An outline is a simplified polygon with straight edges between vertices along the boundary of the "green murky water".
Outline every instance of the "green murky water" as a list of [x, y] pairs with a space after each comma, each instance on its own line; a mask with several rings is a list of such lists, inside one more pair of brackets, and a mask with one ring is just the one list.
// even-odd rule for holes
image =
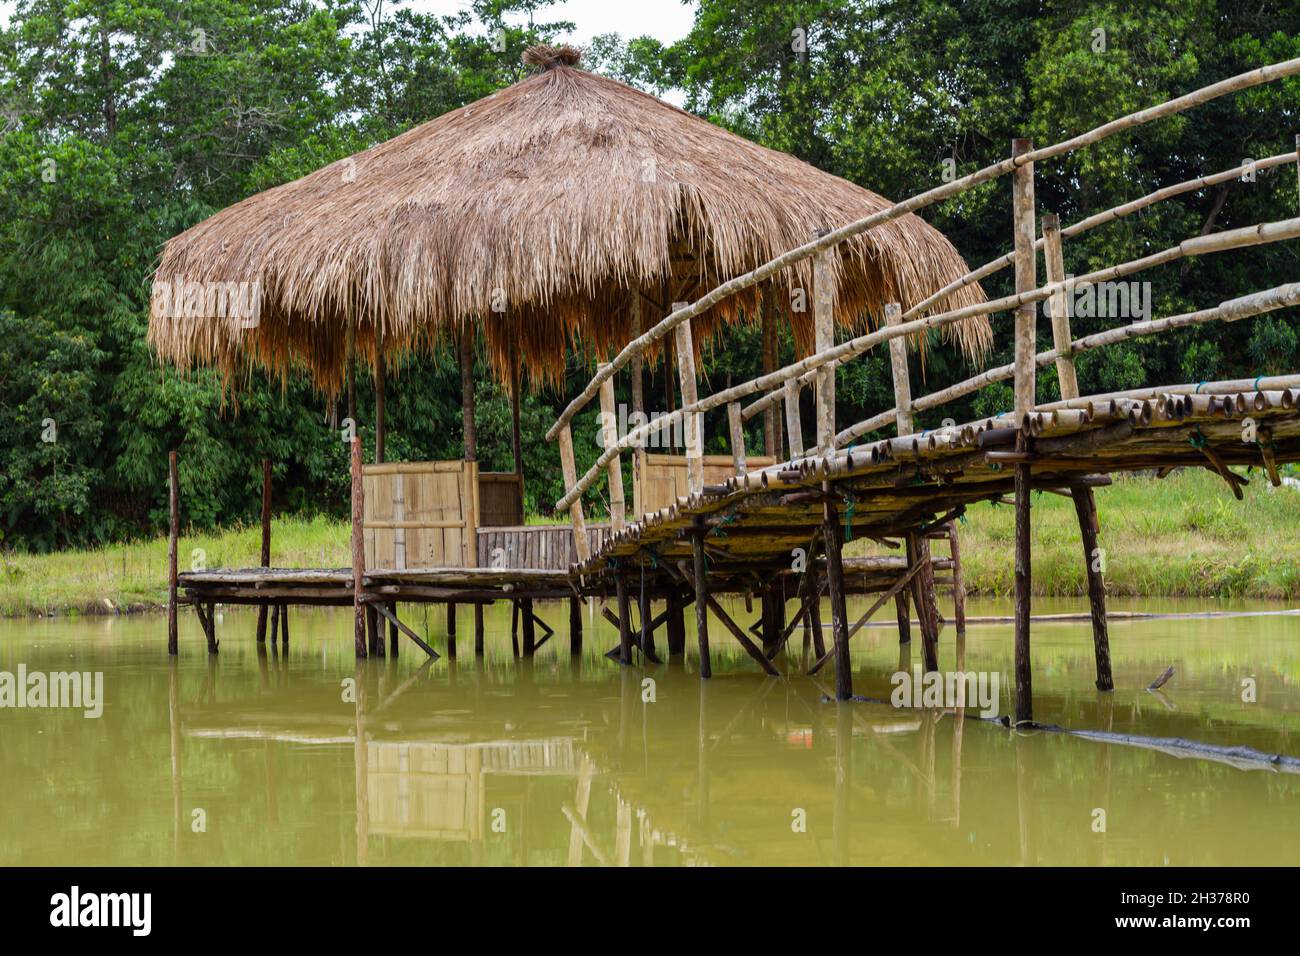
[[[564, 607], [540, 607], [558, 631], [529, 664], [512, 660], [505, 606], [490, 614], [486, 659], [477, 663], [462, 631], [459, 660], [421, 668], [423, 654], [405, 642], [400, 658], [355, 665], [349, 612], [294, 611], [289, 654], [257, 654], [253, 613], [227, 611], [217, 624], [222, 653], [210, 660], [191, 614], [182, 617], [182, 655], [168, 662], [163, 617], [0, 621], [0, 671], [103, 671], [105, 704], [98, 720], [68, 710], [0, 708], [0, 864], [647, 865], [732, 864], [1293, 864], [1300, 855], [1300, 775], [1043, 732], [1017, 734], [973, 716], [863, 702], [843, 707], [823, 700], [834, 674], [768, 680], [716, 630], [713, 681], [698, 681], [693, 662], [621, 670], [600, 655], [617, 641], [609, 627], [588, 621], [584, 655], [570, 658]], [[1095, 692], [1089, 625], [1083, 621], [1035, 625], [1035, 718], [1067, 727], [1196, 740], [1300, 757], [1300, 615], [1119, 621], [1111, 626], [1117, 691]], [[892, 629], [872, 627], [854, 638], [855, 691], [887, 700], [891, 673], [911, 663]], [[971, 626], [964, 647], [966, 669], [1002, 672], [1001, 712], [1010, 711], [1011, 626], [995, 623]], [[1188, 612], [1208, 605], [1117, 604], [1115, 608]], [[1143, 689], [1171, 663], [1177, 672], [1159, 696]], [[950, 667], [956, 651], [951, 627], [941, 636], [941, 660]], [[971, 615], [1007, 614], [1005, 604], [973, 602]], [[431, 609], [428, 624], [442, 650], [443, 613]], [[784, 673], [798, 673], [798, 646], [777, 661]], [[1039, 602], [1036, 613], [1079, 609], [1078, 602]], [[1253, 679], [1258, 699], [1243, 702], [1243, 679]], [[412, 608], [409, 619], [423, 629], [425, 611]]]

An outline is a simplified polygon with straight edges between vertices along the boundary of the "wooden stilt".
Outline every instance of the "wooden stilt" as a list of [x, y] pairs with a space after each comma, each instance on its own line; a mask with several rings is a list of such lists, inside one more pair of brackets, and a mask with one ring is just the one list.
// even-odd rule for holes
[[449, 602], [447, 606], [447, 651], [449, 659], [455, 659], [456, 655], [456, 638], [457, 606], [455, 602]]
[[680, 657], [684, 655], [685, 649], [686, 632], [684, 614], [684, 603], [678, 592], [674, 591], [669, 594], [667, 602], [667, 637], [668, 653], [670, 657]]
[[289, 617], [289, 607], [287, 603], [282, 602], [279, 609], [280, 615], [280, 642], [282, 651], [287, 651], [289, 642], [289, 625], [288, 621]]
[[923, 660], [926, 672], [937, 671], [939, 667], [937, 650], [938, 624], [936, 610], [933, 601], [933, 583], [931, 559], [928, 542], [922, 533], [909, 532], [906, 537], [909, 567], [920, 564], [920, 571], [911, 578], [911, 594], [917, 610], [917, 615], [922, 638]]
[[909, 644], [911, 639], [910, 630], [910, 607], [908, 591], [902, 590], [895, 597], [897, 622], [900, 646]]
[[377, 609], [371, 604], [367, 604], [365, 608], [368, 651], [370, 655], [380, 655], [381, 637]]
[[518, 600], [512, 600], [511, 629], [511, 634], [512, 650], [514, 658], [518, 659], [520, 655], [519, 634], [518, 628], [519, 624], [520, 605]]
[[[643, 578], [641, 584], [638, 599], [638, 614], [640, 627], [639, 644], [643, 655], [650, 659], [656, 656], [653, 632], [652, 613], [652, 603]], [[641, 572], [644, 576], [644, 568]]]
[[476, 658], [482, 658], [484, 654], [484, 605], [481, 603], [475, 603], [474, 608], [474, 652]]
[[[1030, 495], [1031, 491], [1030, 464], [1026, 461], [1014, 465], [1015, 513], [1015, 626], [1016, 723], [1032, 721], [1032, 687], [1030, 653], [1031, 577]], [[1035, 204], [1033, 163], [1025, 163], [1016, 168], [1012, 175], [1015, 276], [1016, 293], [1030, 292], [1037, 287], [1037, 262], [1035, 248]], [[1018, 452], [1029, 452], [1025, 419], [1035, 406], [1036, 306], [1031, 300], [1015, 309], [1014, 373], [1015, 414]], [[1012, 157], [1032, 151], [1032, 142], [1025, 138], [1012, 141]]]
[[[261, 566], [265, 568], [270, 566], [270, 521], [271, 499], [271, 463], [269, 459], [262, 459], [262, 478], [261, 541]], [[263, 644], [266, 638], [267, 606], [264, 602], [259, 608], [257, 624], [256, 639], [258, 644]]]
[[630, 623], [630, 602], [625, 577], [620, 573], [616, 578], [616, 585], [619, 614], [620, 647], [619, 652], [619, 663], [626, 666], [631, 664], [632, 660], [631, 652], [632, 642]]
[[835, 645], [836, 675], [836, 698], [842, 701], [851, 699], [853, 695], [852, 686], [851, 661], [848, 640], [848, 626], [841, 551], [842, 535], [837, 509], [831, 497], [832, 487], [827, 481], [822, 487], [825, 494], [823, 536], [825, 544], [827, 576], [831, 606], [833, 638]]
[[364, 496], [362, 478], [360, 438], [353, 438], [351, 449], [352, 514], [352, 554], [355, 657], [363, 660], [367, 655], [365, 620], [366, 616], [363, 602], [365, 561], [363, 529]]
[[569, 600], [569, 628], [570, 656], [580, 656], [582, 648], [582, 599], [572, 596]]
[[709, 646], [708, 623], [707, 586], [705, 563], [704, 543], [706, 532], [702, 516], [695, 516], [693, 524], [693, 579], [695, 594], [695, 605], [697, 632], [700, 660], [700, 678], [705, 679], [711, 678], [711, 663]]
[[1104, 574], [1101, 563], [1101, 554], [1098, 544], [1099, 521], [1094, 493], [1091, 488], [1074, 488], [1071, 493], [1075, 507], [1082, 539], [1091, 613], [1096, 671], [1096, 687], [1102, 691], [1110, 691], [1114, 689], [1109, 645]]
[[178, 654], [178, 551], [179, 529], [179, 502], [177, 460], [177, 453], [173, 450], [168, 453], [169, 509], [168, 573], [168, 605], [167, 609], [168, 643], [168, 654], [174, 656]]
[[391, 617], [389, 623], [389, 654], [394, 657], [398, 656], [399, 640], [399, 628], [397, 606], [397, 602], [389, 602], [388, 607]]
[[209, 654], [218, 654], [219, 642], [215, 635], [215, 603], [196, 603], [194, 606], [204, 632]]
[[966, 591], [960, 553], [959, 533], [956, 521], [950, 521], [947, 527], [952, 565], [952, 586], [954, 606], [954, 618], [957, 635], [964, 635], [966, 630], [966, 615], [965, 611]]
[[522, 651], [524, 658], [532, 658], [536, 649], [536, 620], [534, 616], [533, 603], [532, 599], [523, 599], [519, 602], [523, 636]]
[[281, 611], [281, 605], [277, 602], [270, 605], [270, 644], [273, 651], [277, 648]]
[[822, 586], [820, 582], [814, 580], [813, 585], [816, 590], [813, 598], [808, 603], [808, 625], [811, 631], [812, 647], [818, 658], [825, 656], [826, 652], [821, 611], [821, 596]]

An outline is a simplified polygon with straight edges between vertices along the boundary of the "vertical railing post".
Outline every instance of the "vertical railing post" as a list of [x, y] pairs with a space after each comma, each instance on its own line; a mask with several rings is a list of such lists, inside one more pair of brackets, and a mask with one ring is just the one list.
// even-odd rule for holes
[[169, 497], [168, 587], [168, 653], [173, 656], [178, 654], [178, 549], [179, 527], [179, 499], [177, 461], [177, 452], [173, 450], [168, 453]]
[[[900, 336], [889, 340], [894, 393], [897, 433], [899, 437], [912, 434], [914, 430], [908, 365], [906, 336]], [[885, 316], [887, 325], [896, 326], [902, 323], [902, 312], [900, 303], [888, 303], [885, 307]]]
[[[566, 422], [558, 437], [561, 460], [563, 481], [567, 492], [572, 491], [577, 483], [576, 465], [574, 455], [571, 427]], [[577, 496], [569, 507], [574, 543], [575, 552], [580, 563], [585, 563], [590, 557], [590, 553], [580, 496]]]
[[[639, 349], [633, 356], [630, 363], [631, 389], [631, 414], [638, 417], [639, 421], [645, 421], [646, 407], [644, 389], [645, 380], [644, 369], [644, 354]], [[639, 337], [643, 331], [642, 311], [643, 305], [639, 288], [634, 288], [632, 293], [631, 312], [632, 335]], [[633, 450], [633, 459], [634, 473], [643, 463], [644, 450], [641, 446]]]
[[[1056, 365], [1062, 399], [1074, 399], [1079, 395], [1075, 365], [1072, 353], [1070, 317], [1068, 313], [1066, 291], [1062, 290], [1052, 294], [1049, 301], [1054, 348], [1057, 352]], [[1056, 214], [1043, 214], [1042, 222], [1047, 283], [1065, 282], [1062, 239], [1059, 218]]]
[[[270, 459], [263, 459], [262, 468], [261, 550], [260, 555], [262, 568], [270, 567], [270, 526], [272, 469]], [[256, 640], [258, 645], [265, 645], [268, 606], [264, 601], [259, 607], [257, 623]]]
[[[623, 479], [621, 465], [621, 455], [616, 455], [606, 465], [609, 497], [609, 505], [612, 530], [616, 532], [625, 528], [626, 514]], [[613, 376], [601, 383], [600, 394], [603, 448], [608, 449], [616, 447], [619, 442]], [[599, 364], [597, 370], [603, 370], [607, 364]]]
[[747, 470], [745, 442], [743, 429], [741, 405], [737, 402], [732, 402], [727, 405], [730, 442], [733, 460], [733, 466], [736, 473], [743, 475]]
[[787, 439], [790, 461], [804, 456], [804, 449], [799, 405], [800, 397], [800, 385], [796, 376], [786, 380], [783, 387]]
[[351, 534], [354, 610], [354, 633], [355, 655], [358, 660], [367, 657], [365, 607], [363, 601], [365, 562], [363, 525], [364, 515], [364, 495], [360, 438], [353, 437], [351, 444], [352, 527]]
[[[1030, 658], [1031, 572], [1030, 503], [1031, 478], [1029, 462], [1017, 462], [1014, 474], [1015, 513], [1015, 569], [1014, 573], [1015, 617], [1014, 631], [1016, 691], [1016, 723], [1032, 721], [1032, 678]], [[1015, 287], [1018, 294], [1031, 291], [1037, 287], [1035, 231], [1034, 167], [1031, 161], [1017, 167], [1013, 173], [1013, 217], [1015, 264]], [[1017, 451], [1027, 452], [1026, 418], [1035, 405], [1036, 304], [1027, 302], [1017, 308], [1015, 315], [1014, 371], [1015, 375], [1015, 418], [1018, 432]], [[1032, 140], [1017, 139], [1012, 141], [1012, 157], [1032, 151]]]
[[[836, 294], [833, 258], [837, 253], [835, 249], [825, 249], [815, 254], [813, 262], [814, 278], [814, 310], [815, 352], [820, 353], [834, 346], [834, 306]], [[834, 450], [835, 423], [835, 370], [833, 362], [818, 369], [815, 379], [817, 447], [821, 453], [828, 454]]]
[[[680, 384], [682, 408], [697, 403], [698, 397], [692, 331], [689, 320], [676, 327], [676, 347]], [[685, 429], [688, 489], [691, 494], [699, 494], [703, 488], [703, 452], [702, 421], [699, 413], [690, 413], [685, 416]], [[678, 302], [673, 305], [674, 311], [689, 304]]]

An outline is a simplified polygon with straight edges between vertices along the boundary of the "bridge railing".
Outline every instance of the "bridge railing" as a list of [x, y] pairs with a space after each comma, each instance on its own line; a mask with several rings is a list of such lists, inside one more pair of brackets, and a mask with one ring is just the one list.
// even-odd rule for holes
[[[1061, 229], [1055, 217], [1044, 216], [1044, 236], [1035, 239], [1034, 163], [1062, 156], [1127, 130], [1191, 109], [1225, 95], [1300, 73], [1300, 58], [1250, 71], [1112, 121], [1061, 143], [1035, 150], [1027, 140], [1015, 141], [1010, 158], [913, 197], [865, 218], [820, 235], [745, 274], [726, 281], [692, 303], [675, 303], [672, 312], [606, 362], [547, 432], [547, 440], [558, 440], [566, 492], [555, 507], [570, 510], [581, 562], [588, 557], [581, 498], [605, 470], [609, 476], [612, 519], [617, 532], [624, 524], [620, 455], [643, 446], [649, 436], [685, 423], [689, 491], [702, 492], [702, 415], [727, 405], [734, 459], [743, 471], [743, 421], [779, 401], [784, 401], [793, 458], [835, 454], [835, 450], [894, 420], [902, 435], [911, 431], [912, 413], [935, 407], [1002, 379], [1015, 380], [1017, 423], [1034, 408], [1035, 368], [1057, 362], [1064, 401], [1077, 398], [1072, 356], [1124, 339], [1214, 320], [1231, 321], [1300, 303], [1300, 284], [1287, 284], [1224, 302], [1214, 308], [1138, 323], [1072, 341], [1063, 299], [1077, 286], [1110, 281], [1183, 258], [1300, 238], [1300, 217], [1193, 237], [1165, 250], [1074, 278], [1064, 277], [1061, 240], [1176, 196], [1258, 170], [1298, 161], [1296, 152], [1278, 155], [1165, 188]], [[842, 241], [1008, 174], [1013, 174], [1014, 250], [974, 270], [903, 312], [896, 304], [887, 308], [886, 327], [834, 344], [832, 254]], [[815, 348], [813, 354], [782, 368], [701, 398], [697, 393], [691, 320], [720, 302], [809, 258], [813, 259]], [[1017, 313], [1015, 361], [914, 401], [906, 377], [906, 338], [970, 318], [1010, 310]], [[674, 332], [682, 399], [680, 408], [617, 436], [612, 426], [613, 377], [670, 332]], [[835, 431], [834, 366], [884, 342], [890, 342], [896, 406], [840, 432]], [[584, 475], [577, 476], [571, 429], [575, 417], [599, 393], [604, 415], [604, 450]], [[923, 316], [953, 292], [1011, 265], [1016, 266], [1015, 294], [975, 305]], [[815, 448], [804, 452], [798, 402], [800, 388], [807, 383], [815, 388], [817, 414]], [[1052, 298], [1053, 350], [1036, 354], [1036, 303]], [[1048, 283], [1038, 286], [1036, 260], [1039, 249], [1045, 252]], [[742, 409], [739, 401], [759, 393], [769, 393]]]

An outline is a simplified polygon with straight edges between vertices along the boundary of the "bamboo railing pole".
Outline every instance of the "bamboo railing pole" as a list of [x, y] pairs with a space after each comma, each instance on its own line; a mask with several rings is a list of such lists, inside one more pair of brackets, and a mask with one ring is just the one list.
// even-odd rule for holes
[[353, 428], [357, 426], [356, 413], [355, 374], [355, 326], [349, 322], [346, 331], [345, 353], [346, 358], [347, 416], [350, 420]]
[[[1063, 286], [1049, 284], [1026, 292], [877, 330], [837, 345], [827, 351], [809, 356], [778, 371], [723, 390], [632, 430], [620, 442], [620, 451], [682, 420], [684, 415], [703, 412], [751, 394], [780, 386], [828, 363], [843, 361], [866, 351], [880, 343], [901, 335], [915, 335], [929, 329], [942, 327], [978, 314], [989, 314], [1044, 300]], [[1178, 246], [1068, 280], [1067, 284], [1081, 285], [1112, 280], [1190, 256], [1272, 243], [1300, 237], [1300, 216], [1293, 219], [1261, 224], [1184, 240]], [[567, 507], [574, 495], [583, 493], [595, 479], [607, 459], [601, 457], [556, 506], [561, 509]]]
[[[512, 458], [514, 473], [522, 480], [522, 443], [520, 419], [520, 399], [521, 371], [515, 342], [512, 340], [510, 351], [510, 366], [511, 436]], [[519, 489], [522, 504], [522, 483]]]
[[[1015, 707], [1017, 723], [1032, 721], [1032, 683], [1030, 635], [1031, 598], [1030, 464], [1024, 462], [1015, 464], [1014, 646], [1016, 687]], [[1028, 162], [1014, 172], [1012, 201], [1014, 241], [1016, 251], [1015, 284], [1018, 293], [1028, 291], [1037, 285], [1034, 243], [1035, 214], [1033, 164]], [[1030, 303], [1017, 308], [1015, 319], [1015, 416], [1018, 432], [1016, 451], [1028, 451], [1024, 420], [1035, 406], [1035, 341], [1036, 309]], [[1032, 142], [1026, 138], [1012, 141], [1012, 157], [1032, 152]]]
[[[1049, 299], [1054, 346], [1057, 354], [1056, 363], [1061, 399], [1078, 398], [1079, 391], [1074, 361], [1071, 352], [1072, 339], [1067, 298], [1063, 290], [1056, 293]], [[1063, 249], [1059, 218], [1054, 214], [1043, 214], [1042, 226], [1046, 272], [1048, 283], [1063, 283], [1066, 277], [1063, 260]]]
[[363, 524], [364, 516], [364, 499], [361, 446], [359, 438], [354, 437], [351, 443], [352, 522], [351, 539], [353, 590], [355, 655], [358, 660], [367, 657], [366, 640], [366, 608], [364, 602], [364, 585], [365, 561]]
[[800, 409], [800, 387], [797, 381], [793, 379], [788, 379], [783, 387], [786, 434], [790, 461], [804, 456], [804, 450]]
[[[575, 552], [580, 563], [585, 563], [590, 557], [589, 543], [586, 534], [584, 517], [580, 498], [575, 498], [569, 507]], [[563, 479], [566, 489], [572, 489], [576, 482], [576, 469], [571, 430], [567, 426], [561, 431], [559, 443]]]
[[[899, 337], [889, 341], [895, 402], [895, 418], [898, 437], [913, 434], [912, 406], [907, 354], [907, 339]], [[890, 326], [896, 326], [903, 320], [900, 303], [888, 303], [885, 308], [886, 323]]]
[[[690, 322], [676, 326], [676, 345], [682, 404], [684, 409], [696, 404], [698, 399], [694, 349]], [[685, 422], [688, 487], [690, 493], [697, 494], [703, 490], [703, 459], [702, 416], [697, 411], [686, 415]]]
[[604, 374], [598, 372], [579, 395], [572, 400], [546, 434], [547, 440], [555, 440], [561, 428], [596, 396], [601, 382], [624, 367], [633, 355], [684, 322], [708, 310], [721, 301], [774, 276], [823, 249], [827, 249], [885, 223], [961, 193], [1006, 174], [1026, 163], [1042, 162], [1098, 142], [1129, 129], [1185, 111], [1225, 95], [1300, 73], [1300, 57], [1248, 71], [1148, 108], [1123, 116], [1062, 142], [1015, 156], [914, 196], [888, 208], [834, 230], [821, 237], [785, 253], [744, 274], [724, 282], [698, 300], [673, 312], [627, 345], [610, 362]]
[[463, 444], [464, 460], [473, 461], [477, 460], [476, 421], [473, 370], [474, 351], [472, 327], [466, 326], [461, 330], [458, 339], [462, 410]]
[[[606, 467], [609, 496], [610, 518], [613, 531], [620, 531], [626, 526], [626, 514], [623, 479], [620, 454], [609, 461]], [[614, 383], [611, 378], [602, 383], [600, 396], [603, 446], [607, 448], [615, 447], [618, 443], [617, 418], [615, 404]]]
[[730, 444], [732, 452], [733, 466], [736, 473], [743, 475], [747, 472], [745, 441], [739, 403], [732, 403], [727, 406]]
[[[644, 356], [641, 351], [632, 357], [630, 366], [631, 386], [631, 414], [643, 416], [637, 419], [646, 421]], [[639, 336], [643, 331], [643, 303], [639, 289], [634, 289], [630, 305], [631, 321], [634, 334]], [[641, 466], [644, 449], [638, 448], [633, 450], [634, 471]]]
[[[1016, 257], [1015, 268], [1015, 286], [1017, 293], [1028, 293], [1038, 287], [1035, 246], [1034, 163], [1026, 163], [1016, 169], [1013, 175], [1013, 222]], [[1024, 302], [1015, 309], [1014, 357], [1016, 369], [1014, 384], [1016, 421], [1033, 410], [1035, 403], [1036, 308], [1032, 302]], [[1032, 139], [1016, 139], [1012, 144], [1013, 158], [1033, 151]]]
[[178, 485], [177, 452], [173, 450], [168, 452], [169, 517], [168, 562], [168, 604], [167, 608], [168, 644], [168, 654], [174, 656], [178, 654], [178, 558], [179, 536], [179, 492]]
[[[824, 249], [815, 254], [813, 261], [814, 285], [814, 316], [815, 352], [821, 352], [834, 346], [834, 306], [836, 294], [833, 257], [838, 254], [832, 249]], [[824, 451], [832, 451], [835, 431], [835, 372], [832, 364], [819, 368], [815, 383], [817, 447]]]
[[[1041, 162], [1096, 143], [1124, 131], [1195, 107], [1225, 95], [1300, 73], [1300, 57], [1242, 73], [1165, 102], [1121, 117], [1064, 141], [1010, 158], [914, 196], [883, 210], [834, 230], [821, 237], [778, 256], [748, 273], [724, 282], [692, 304], [673, 312], [629, 344], [612, 359], [607, 374], [614, 374], [630, 361], [630, 357], [683, 322], [706, 311], [728, 297], [755, 285], [824, 249], [832, 248], [845, 240], [1009, 173], [1024, 163]], [[555, 440], [562, 425], [567, 423], [596, 396], [601, 379], [599, 372], [577, 397], [573, 399], [547, 433], [546, 440]]]
[[382, 349], [382, 341], [377, 334], [375, 347], [376, 351], [374, 369], [375, 397], [375, 464], [385, 462], [386, 414], [386, 374], [385, 361]]

